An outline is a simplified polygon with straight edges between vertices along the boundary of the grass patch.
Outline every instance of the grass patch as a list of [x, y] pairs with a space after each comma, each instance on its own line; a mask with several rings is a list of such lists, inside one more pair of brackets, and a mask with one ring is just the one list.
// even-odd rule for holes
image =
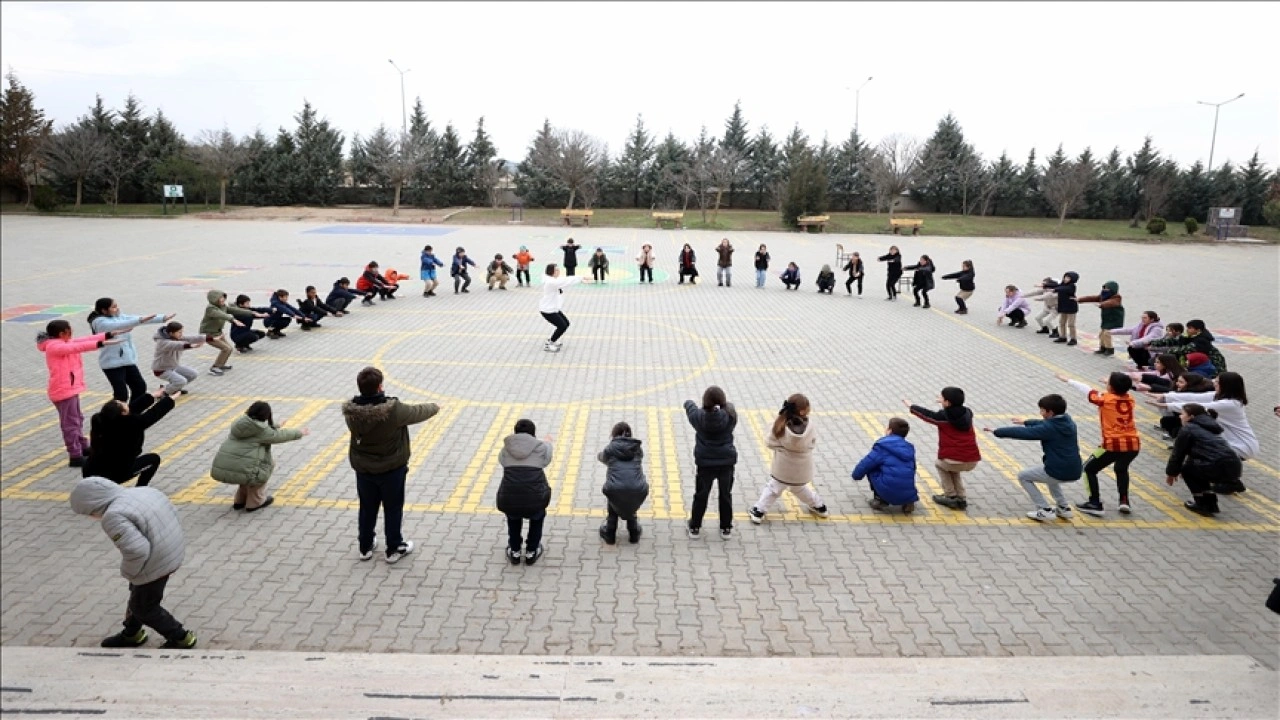
[[[56, 211], [48, 213], [41, 212], [32, 207], [28, 208], [19, 203], [0, 204], [0, 213], [7, 214], [51, 215], [79, 216], [83, 215], [94, 216], [161, 216], [165, 214], [162, 204], [121, 204], [114, 207], [109, 204], [95, 203], [96, 204], [84, 203], [78, 209], [72, 204], [60, 205]], [[193, 214], [207, 210], [202, 204], [189, 204], [187, 214]], [[176, 207], [171, 205], [168, 209], [168, 215], [183, 215], [182, 205]], [[214, 210], [217, 206], [211, 206]]]

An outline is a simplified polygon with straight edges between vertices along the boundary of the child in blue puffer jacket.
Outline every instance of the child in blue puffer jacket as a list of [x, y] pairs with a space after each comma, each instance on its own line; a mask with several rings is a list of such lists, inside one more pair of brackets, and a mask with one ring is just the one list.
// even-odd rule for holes
[[856, 481], [868, 477], [873, 494], [870, 504], [874, 510], [883, 510], [890, 505], [901, 505], [904, 514], [912, 514], [919, 499], [915, 484], [915, 448], [905, 439], [911, 427], [906, 420], [896, 417], [890, 419], [885, 436], [876, 441], [871, 450], [854, 468], [852, 475]]

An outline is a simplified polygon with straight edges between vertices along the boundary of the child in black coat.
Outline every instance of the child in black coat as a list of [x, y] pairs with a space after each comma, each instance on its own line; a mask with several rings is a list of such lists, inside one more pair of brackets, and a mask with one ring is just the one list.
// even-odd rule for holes
[[[928, 255], [922, 255], [917, 264], [905, 267], [904, 270], [914, 270], [912, 281], [913, 294], [915, 298], [915, 302], [913, 306], [927, 309], [931, 307], [928, 294], [934, 287], [933, 273], [935, 272], [935, 267]], [[923, 307], [920, 301], [923, 295]]]
[[631, 427], [626, 422], [619, 422], [612, 429], [610, 443], [596, 457], [608, 467], [603, 492], [608, 501], [608, 519], [599, 528], [600, 537], [610, 546], [616, 543], [617, 526], [619, 517], [626, 522], [630, 543], [637, 543], [641, 535], [641, 528], [635, 514], [648, 497], [649, 487], [644, 475], [642, 441], [633, 438]]
[[696, 432], [694, 451], [696, 474], [696, 486], [690, 519], [687, 524], [687, 534], [692, 539], [700, 539], [702, 520], [706, 510], [712, 485], [717, 485], [720, 517], [720, 533], [722, 540], [729, 540], [732, 533], [732, 491], [737, 455], [733, 434], [737, 421], [736, 409], [727, 401], [724, 391], [717, 386], [709, 386], [703, 394], [701, 407], [689, 400], [684, 403], [687, 418]]
[[963, 260], [961, 271], [941, 276], [945, 280], [957, 280], [959, 287], [959, 291], [955, 297], [958, 307], [955, 314], [967, 314], [966, 300], [975, 292], [975, 275], [973, 263], [969, 260]]

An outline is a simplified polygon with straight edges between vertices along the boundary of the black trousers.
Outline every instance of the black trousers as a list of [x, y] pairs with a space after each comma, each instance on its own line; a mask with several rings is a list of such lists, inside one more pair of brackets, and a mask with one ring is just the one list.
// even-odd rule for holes
[[566, 276], [575, 276], [576, 270], [576, 264], [571, 265], [566, 263], [564, 266]]
[[1145, 348], [1138, 348], [1131, 345], [1127, 348], [1128, 355], [1140, 369], [1151, 367], [1152, 360], [1150, 351]]
[[898, 282], [901, 277], [901, 273], [891, 273], [887, 276], [886, 285], [886, 289], [890, 298], [895, 298], [899, 295], [898, 288]]
[[697, 465], [696, 470], [696, 484], [689, 526], [696, 529], [700, 528], [709, 502], [709, 497], [713, 484], [717, 487], [720, 522], [720, 529], [731, 529], [733, 516], [732, 497], [735, 465], [719, 466], [707, 466]]
[[634, 513], [629, 517], [622, 517], [611, 504], [608, 505], [607, 516], [605, 527], [606, 533], [612, 536], [616, 535], [617, 528], [619, 519], [624, 520], [629, 533], [633, 535], [640, 531], [638, 520]]
[[544, 318], [556, 328], [550, 338], [550, 342], [556, 342], [567, 330], [570, 325], [569, 321], [562, 311], [554, 313], [541, 313]]
[[604, 280], [608, 272], [602, 267], [593, 267], [592, 272], [593, 280], [598, 282]]
[[135, 400], [138, 396], [147, 394], [147, 384], [136, 365], [128, 365], [103, 370], [113, 390], [113, 396], [116, 400], [128, 403], [131, 392]]
[[846, 282], [846, 289], [849, 294], [852, 294], [852, 286], [856, 281], [858, 295], [861, 295], [863, 290], [863, 276], [856, 277], [858, 278], [849, 277]]
[[529, 269], [517, 266], [516, 275], [518, 283], [531, 284]]
[[468, 272], [463, 272], [453, 277], [455, 293], [460, 292], [458, 291], [468, 289], [472, 281]]
[[342, 297], [337, 297], [328, 301], [327, 304], [334, 308], [335, 311], [340, 312], [345, 311], [347, 307], [350, 303], [352, 298]]
[[1019, 308], [1016, 308], [1007, 313], [1007, 316], [1012, 324], [1016, 325], [1025, 322], [1025, 312]]
[[1098, 473], [1114, 463], [1114, 468], [1113, 472], [1116, 478], [1119, 497], [1126, 498], [1129, 493], [1130, 477], [1128, 471], [1129, 466], [1138, 455], [1138, 451], [1121, 452], [1109, 451], [1104, 451], [1100, 455], [1092, 456], [1084, 466], [1084, 471], [1088, 485], [1090, 501], [1100, 501], [1100, 495]]
[[508, 547], [515, 552], [519, 552], [523, 541], [525, 548], [529, 551], [533, 551], [540, 547], [546, 513], [544, 510], [528, 518], [529, 528], [527, 540], [521, 536], [525, 518], [518, 515], [507, 515], [508, 529]]
[[161, 604], [166, 586], [170, 576], [166, 576], [151, 582], [139, 585], [130, 584], [130, 593], [124, 623], [124, 635], [136, 635], [144, 625], [151, 628], [167, 639], [175, 640], [185, 637], [187, 631]]
[[653, 279], [652, 266], [640, 265], [639, 268], [640, 278], [640, 282], [645, 282], [646, 275], [648, 279], [648, 282], [652, 283]]
[[1242, 463], [1238, 459], [1213, 465], [1184, 464], [1181, 474], [1184, 482], [1193, 495], [1198, 495], [1213, 492], [1213, 484], [1220, 484], [1233, 485], [1240, 481], [1242, 470]]
[[397, 292], [399, 288], [398, 283], [393, 285], [385, 285], [377, 287], [377, 292], [382, 299], [393, 298], [395, 292]]
[[405, 482], [407, 474], [407, 465], [389, 472], [373, 474], [356, 472], [359, 503], [358, 530], [359, 550], [363, 553], [372, 550], [379, 508], [383, 513], [387, 555], [395, 552], [403, 542], [401, 527], [405, 494]]
[[919, 303], [923, 295], [923, 304], [928, 306], [930, 303], [928, 295], [928, 290], [921, 288], [913, 288], [913, 294], [917, 303]]
[[1170, 414], [1168, 415], [1162, 415], [1159, 421], [1161, 428], [1172, 437], [1176, 438], [1181, 429], [1182, 423], [1179, 414]]

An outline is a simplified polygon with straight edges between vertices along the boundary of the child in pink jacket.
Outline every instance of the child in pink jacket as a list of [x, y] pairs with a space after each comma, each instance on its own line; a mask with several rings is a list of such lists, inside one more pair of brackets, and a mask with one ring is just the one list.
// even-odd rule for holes
[[47, 392], [58, 413], [64, 442], [69, 454], [70, 467], [81, 467], [89, 450], [89, 441], [83, 432], [83, 419], [78, 396], [85, 391], [83, 364], [81, 354], [121, 342], [116, 336], [124, 333], [109, 332], [73, 339], [70, 324], [64, 320], [55, 320], [48, 323], [45, 331], [37, 336], [37, 348], [44, 353], [49, 374]]

